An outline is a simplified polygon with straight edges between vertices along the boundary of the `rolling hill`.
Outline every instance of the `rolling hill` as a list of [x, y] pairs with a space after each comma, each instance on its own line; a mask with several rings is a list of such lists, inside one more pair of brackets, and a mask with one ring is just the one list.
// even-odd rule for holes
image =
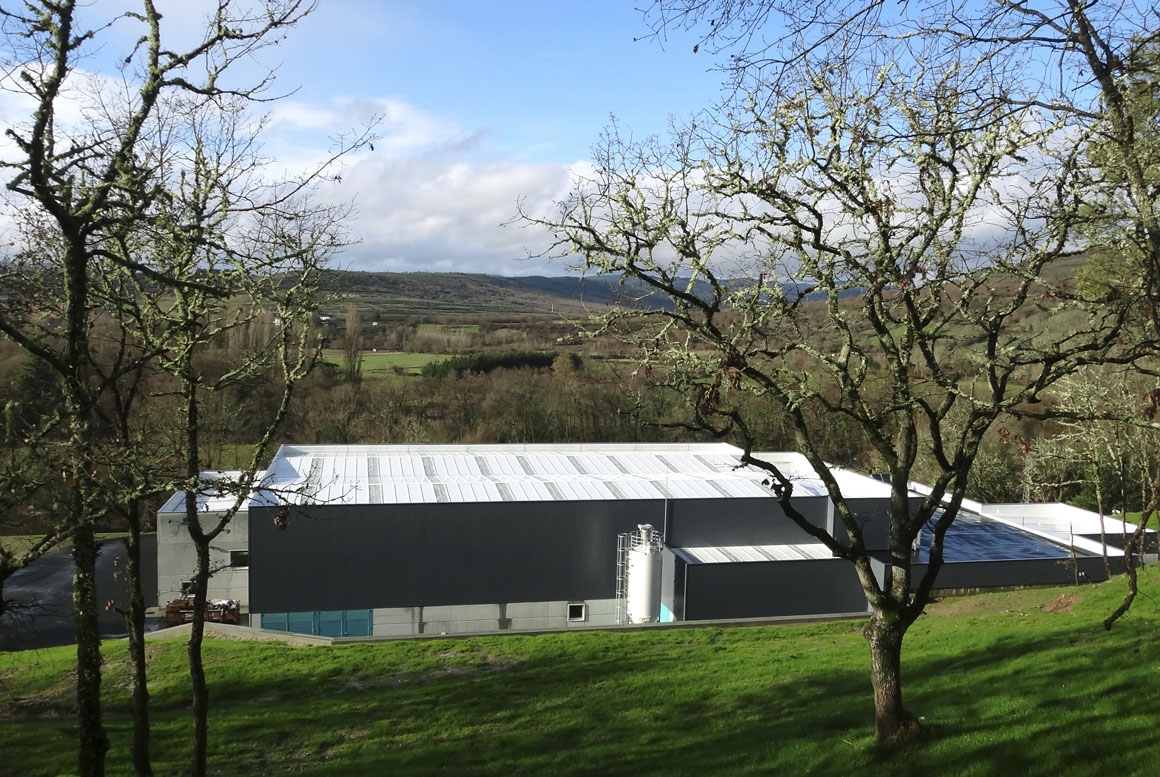
[[356, 305], [362, 311], [375, 311], [385, 319], [404, 319], [416, 316], [449, 315], [494, 316], [539, 314], [546, 315], [582, 316], [614, 305], [656, 307], [668, 304], [667, 300], [651, 294], [640, 282], [614, 275], [584, 277], [577, 275], [507, 277], [466, 273], [397, 273], [330, 270], [323, 281], [325, 290], [341, 297], [344, 302]]

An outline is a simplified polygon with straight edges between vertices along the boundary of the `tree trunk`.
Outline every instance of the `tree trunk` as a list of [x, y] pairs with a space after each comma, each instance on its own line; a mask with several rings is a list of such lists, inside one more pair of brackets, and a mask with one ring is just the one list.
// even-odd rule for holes
[[195, 594], [188, 651], [189, 664], [192, 687], [192, 710], [194, 722], [194, 737], [192, 759], [192, 777], [205, 777], [207, 765], [209, 697], [202, 653], [208, 582], [210, 571], [209, 540], [195, 540], [197, 552], [197, 569], [194, 582]]
[[902, 739], [918, 730], [919, 724], [916, 718], [904, 708], [902, 697], [901, 668], [901, 651], [905, 628], [897, 617], [891, 617], [875, 612], [866, 631], [871, 653], [871, 676], [875, 705], [876, 739], [880, 742]]
[[[105, 770], [105, 756], [109, 747], [107, 735], [102, 723], [101, 698], [101, 647], [98, 602], [95, 573], [97, 549], [92, 523], [81, 519], [73, 529], [74, 590], [73, 597], [77, 643], [77, 710], [78, 732], [78, 773], [83, 777], [103, 777]], [[83, 497], [74, 496], [74, 507], [84, 510]]]
[[1125, 552], [1125, 569], [1128, 580], [1127, 590], [1121, 604], [1102, 622], [1105, 630], [1110, 631], [1117, 620], [1126, 614], [1130, 609], [1138, 592], [1138, 585], [1137, 572], [1130, 558], [1131, 550], [1130, 546]]
[[[191, 777], [205, 777], [207, 767], [209, 698], [202, 652], [208, 583], [210, 575], [210, 537], [205, 536], [198, 511], [198, 488], [188, 484], [185, 491], [185, 516], [187, 532], [194, 544], [197, 556], [193, 585], [194, 602], [191, 623], [190, 637], [187, 650], [192, 692], [192, 709], [194, 733], [191, 767]], [[184, 406], [185, 474], [191, 484], [196, 481], [200, 473], [200, 431], [198, 393], [198, 378], [193, 368], [188, 350], [180, 373]]]
[[132, 733], [131, 754], [134, 771], [138, 777], [151, 777], [149, 694], [147, 686], [147, 669], [145, 645], [145, 603], [142, 583], [140, 510], [135, 504], [129, 511], [130, 535], [127, 543], [128, 569], [130, 584], [130, 604], [127, 619], [130, 655], [133, 671], [133, 683], [131, 704], [133, 727]]

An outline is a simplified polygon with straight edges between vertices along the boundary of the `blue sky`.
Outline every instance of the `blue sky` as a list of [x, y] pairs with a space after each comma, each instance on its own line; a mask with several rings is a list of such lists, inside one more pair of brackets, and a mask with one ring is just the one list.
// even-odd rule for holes
[[691, 54], [692, 39], [686, 36], [663, 47], [655, 40], [633, 40], [649, 32], [633, 0], [504, 0], [378, 1], [369, 0], [322, 0], [317, 12], [279, 47], [283, 82], [302, 84], [297, 98], [320, 104], [339, 96], [398, 99], [466, 129], [487, 134], [490, 151], [524, 161], [569, 162], [585, 154], [611, 112], [632, 126], [663, 128], [666, 115], [698, 109], [715, 97], [720, 79], [707, 56]]
[[[342, 174], [343, 183], [327, 196], [354, 199], [359, 212], [354, 228], [362, 241], [340, 257], [341, 266], [353, 269], [397, 271], [461, 271], [510, 275], [565, 274], [566, 266], [523, 258], [546, 244], [543, 234], [502, 224], [514, 218], [517, 199], [542, 212], [567, 193], [570, 169], [583, 165], [611, 114], [638, 136], [663, 132], [671, 115], [686, 115], [714, 102], [722, 79], [709, 56], [692, 54], [693, 38], [633, 40], [649, 35], [638, 0], [321, 0], [318, 9], [275, 48], [261, 54], [261, 64], [278, 67], [278, 90], [296, 92], [273, 107], [268, 148], [287, 163], [321, 144], [325, 135], [354, 126], [376, 112], [383, 116], [373, 154], [360, 155]], [[175, 27], [197, 23], [183, 7], [171, 21]]]
[[[665, 132], [670, 116], [684, 116], [709, 106], [719, 97], [722, 78], [709, 55], [693, 53], [694, 36], [684, 33], [663, 42], [651, 37], [642, 11], [652, 0], [319, 0], [317, 9], [280, 42], [234, 68], [243, 84], [271, 67], [278, 70], [273, 92], [285, 98], [256, 108], [270, 112], [262, 146], [276, 166], [292, 172], [327, 154], [333, 136], [381, 115], [374, 151], [347, 160], [339, 182], [319, 191], [324, 200], [353, 201], [358, 212], [351, 229], [360, 240], [337, 259], [340, 267], [360, 270], [477, 272], [506, 275], [565, 274], [566, 265], [524, 259], [547, 244], [544, 233], [509, 225], [521, 199], [529, 211], [545, 214], [569, 191], [571, 170], [582, 169], [612, 114], [623, 129], [639, 137]], [[117, 70], [143, 30], [122, 13], [140, 8], [140, 0], [94, 0], [81, 4], [79, 28], [100, 28], [99, 43], [81, 60], [76, 95], [91, 91], [93, 72], [114, 88], [122, 76]], [[156, 0], [163, 15], [162, 36], [172, 50], [184, 50], [199, 40], [215, 0]], [[7, 85], [0, 92], [0, 125], [17, 126], [29, 120], [32, 102]], [[60, 106], [59, 115], [80, 109], [81, 100]], [[0, 137], [0, 155], [11, 142]], [[243, 7], [257, 0], [232, 0]]]
[[[520, 200], [530, 212], [545, 215], [569, 192], [572, 172], [583, 169], [602, 130], [615, 114], [621, 131], [639, 137], [665, 132], [670, 116], [684, 117], [719, 101], [723, 77], [710, 53], [693, 54], [697, 34], [675, 31], [663, 42], [651, 37], [643, 12], [654, 0], [319, 0], [317, 9], [277, 45], [259, 52], [254, 63], [242, 62], [239, 76], [244, 84], [268, 67], [278, 69], [273, 92], [286, 98], [256, 108], [270, 111], [264, 149], [277, 165], [294, 172], [327, 153], [330, 137], [380, 116], [374, 151], [347, 160], [339, 182], [320, 191], [323, 200], [353, 202], [357, 215], [350, 228], [359, 241], [338, 258], [339, 266], [359, 270], [480, 272], [507, 275], [564, 274], [565, 264], [523, 259], [548, 245], [546, 234], [511, 223]], [[117, 68], [141, 31], [126, 16], [103, 28], [125, 11], [140, 7], [141, 0], [90, 0], [81, 4], [82, 26], [102, 28], [99, 46], [80, 62], [82, 68], [117, 80]], [[164, 13], [163, 36], [178, 51], [199, 40], [206, 15], [218, 0], [155, 0]], [[0, 91], [0, 126], [17, 126], [29, 120], [30, 102], [8, 86]], [[90, 83], [83, 72], [76, 82], [80, 94]], [[0, 136], [0, 156], [11, 141]], [[259, 0], [231, 0], [240, 7]]]
[[516, 275], [565, 273], [566, 267], [522, 260], [528, 250], [543, 246], [543, 237], [527, 229], [500, 226], [514, 215], [517, 198], [525, 198], [532, 208], [545, 208], [566, 193], [570, 168], [584, 162], [611, 114], [639, 136], [664, 131], [669, 115], [684, 115], [712, 103], [719, 93], [720, 74], [712, 71], [713, 59], [692, 53], [693, 39], [687, 35], [663, 43], [647, 38], [648, 29], [635, 0], [492, 0], [390, 0], [322, 0], [317, 11], [264, 60], [280, 66], [280, 85], [299, 89], [277, 112], [317, 111], [338, 130], [374, 111], [385, 114], [374, 158], [360, 160], [344, 175], [343, 196], [354, 196], [360, 212], [356, 229], [363, 240], [342, 259], [351, 269], [457, 271]]

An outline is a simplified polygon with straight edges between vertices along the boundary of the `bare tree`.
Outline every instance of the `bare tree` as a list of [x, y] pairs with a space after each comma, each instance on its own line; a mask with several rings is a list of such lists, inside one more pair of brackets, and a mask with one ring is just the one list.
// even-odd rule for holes
[[[173, 456], [179, 463], [170, 488], [185, 492], [186, 526], [198, 556], [193, 578], [194, 609], [188, 653], [193, 690], [194, 739], [192, 774], [206, 774], [209, 696], [202, 651], [208, 582], [212, 573], [210, 549], [249, 496], [285, 419], [295, 387], [315, 364], [319, 344], [313, 328], [321, 271], [334, 253], [350, 243], [345, 228], [350, 207], [319, 205], [311, 196], [332, 165], [371, 140], [367, 133], [347, 138], [316, 166], [295, 179], [267, 179], [258, 143], [260, 126], [250, 124], [244, 103], [220, 99], [210, 106], [185, 100], [168, 106], [174, 113], [161, 126], [178, 128], [159, 134], [165, 141], [147, 149], [156, 162], [154, 184], [164, 191], [148, 223], [118, 238], [117, 256], [138, 258], [165, 278], [182, 279], [159, 290], [148, 275], [133, 271], [125, 277], [135, 285], [121, 295], [122, 322], [174, 387], [178, 410], [172, 428]], [[258, 379], [275, 385], [275, 401], [240, 477], [205, 481], [201, 475], [206, 458], [201, 411], [205, 397]], [[197, 509], [208, 488], [234, 495], [233, 507], [206, 525]], [[212, 346], [228, 342], [228, 361], [224, 366], [202, 358]]]
[[[722, 145], [740, 150], [690, 158], [687, 140], [672, 158], [648, 160], [616, 140], [594, 176], [581, 182], [553, 226], [589, 267], [650, 276], [689, 311], [679, 325], [707, 344], [716, 375], [699, 358], [701, 384], [686, 380], [720, 414], [724, 391], [745, 388], [771, 395], [794, 419], [804, 451], [816, 448], [817, 430], [795, 414], [815, 402], [838, 414], [861, 416], [867, 437], [888, 466], [895, 483], [892, 547], [916, 525], [901, 515], [902, 491], [916, 441], [923, 440], [944, 473], [969, 470], [982, 434], [999, 415], [1046, 418], [1060, 413], [1039, 399], [1055, 382], [1087, 364], [1121, 360], [1154, 375], [1147, 342], [1155, 340], [1160, 248], [1156, 205], [1157, 10], [1147, 3], [1098, 4], [1087, 0], [891, 3], [874, 0], [828, 0], [807, 4], [773, 0], [654, 0], [645, 15], [657, 37], [676, 27], [701, 33], [697, 47], [716, 55], [731, 87], [719, 108], [730, 117]], [[1077, 330], [1059, 342], [1017, 335], [1016, 321], [1028, 306], [1070, 310]], [[721, 254], [756, 250], [755, 233], [780, 253], [792, 234], [790, 262], [723, 274]], [[801, 285], [827, 295], [827, 327], [803, 326]], [[966, 477], [934, 478], [949, 504], [935, 525], [936, 547], [961, 497]], [[1070, 248], [1101, 264], [1074, 283], [1051, 265]], [[894, 714], [885, 709], [876, 679], [880, 738], [905, 729], [910, 719], [897, 696]], [[932, 575], [909, 598], [895, 576], [902, 628], [922, 606]], [[991, 169], [978, 164], [985, 128], [1003, 128]], [[879, 596], [861, 574], [875, 612], [870, 638], [895, 604]], [[753, 344], [770, 337], [806, 336], [825, 345], [770, 348]], [[956, 192], [948, 221], [914, 203], [941, 201], [941, 192]], [[699, 167], [691, 203], [688, 182], [656, 171]], [[842, 286], [867, 295], [863, 315], [841, 298]], [[713, 292], [700, 298], [685, 281], [688, 276], [707, 278]], [[668, 374], [684, 374], [689, 357], [666, 358]], [[741, 433], [752, 417], [725, 410]], [[898, 120], [909, 111], [928, 111], [930, 121]], [[716, 185], [731, 166], [741, 184]], [[726, 280], [757, 275], [762, 284], [734, 284]], [[922, 437], [903, 419], [924, 419]], [[761, 142], [738, 144], [734, 138], [755, 133]], [[667, 247], [668, 266], [655, 259], [658, 246]], [[917, 224], [909, 233], [898, 231], [900, 218]], [[903, 236], [918, 261], [905, 261]], [[952, 351], [951, 337], [974, 347]], [[820, 143], [818, 127], [838, 140]], [[685, 207], [656, 209], [657, 199]], [[851, 550], [860, 541], [847, 522]], [[769, 320], [798, 322], [775, 330]], [[678, 229], [654, 215], [665, 210]], [[929, 498], [917, 518], [932, 514]], [[867, 353], [864, 337], [878, 343]]]
[[[1145, 352], [1122, 340], [1132, 315], [1124, 308], [1075, 288], [1059, 261], [1072, 256], [1082, 215], [1074, 190], [1086, 172], [1075, 146], [1058, 142], [1064, 123], [1029, 104], [1015, 105], [989, 89], [991, 63], [965, 51], [951, 57], [938, 36], [912, 36], [889, 47], [870, 46], [861, 28], [841, 25], [821, 42], [780, 63], [774, 84], [754, 80], [720, 120], [705, 117], [673, 131], [669, 140], [632, 141], [614, 126], [597, 149], [594, 169], [579, 180], [553, 219], [528, 219], [555, 231], [555, 255], [578, 257], [583, 270], [630, 275], [672, 303], [642, 314], [621, 309], [604, 323], [638, 342], [643, 369], [692, 397], [695, 426], [736, 436], [745, 448], [744, 462], [764, 469], [783, 510], [801, 529], [853, 564], [873, 613], [866, 634], [870, 646], [877, 738], [894, 739], [919, 727], [902, 699], [901, 656], [903, 637], [927, 604], [942, 563], [944, 538], [961, 504], [980, 445], [998, 418], [1034, 407], [1054, 384], [1089, 364], [1131, 360]], [[754, 405], [740, 401], [743, 394], [757, 395], [792, 428], [797, 445], [826, 485], [840, 522], [833, 536], [794, 510], [792, 477], [753, 453]], [[855, 512], [827, 463], [827, 428], [839, 421], [856, 425], [892, 483], [888, 527], [875, 527]], [[911, 576], [912, 545], [927, 525], [933, 534], [929, 566], [921, 579]], [[1018, 323], [1026, 315], [1067, 312], [1073, 327], [1030, 332]], [[933, 489], [913, 510], [909, 483], [920, 471]]]
[[[1116, 510], [1126, 521], [1128, 512], [1140, 512], [1135, 529], [1128, 531], [1126, 522], [1117, 543], [1123, 550], [1122, 566], [1115, 570], [1126, 574], [1127, 588], [1123, 601], [1104, 621], [1105, 628], [1110, 630], [1117, 620], [1128, 612], [1139, 591], [1136, 566], [1144, 559], [1146, 533], [1160, 503], [1160, 456], [1155, 421], [1160, 392], [1149, 389], [1150, 379], [1131, 372], [1115, 380], [1095, 374], [1062, 384], [1057, 394], [1054, 413], [1057, 432], [1037, 445], [1036, 457], [1041, 481], [1057, 482], [1078, 470], [1091, 485], [1100, 517]], [[1101, 538], [1105, 548], [1105, 564], [1111, 569], [1106, 548], [1108, 539], [1101, 524]]]
[[[0, 163], [7, 172], [10, 206], [37, 223], [44, 235], [36, 244], [55, 298], [52, 307], [26, 316], [2, 310], [0, 331], [59, 374], [63, 408], [67, 529], [75, 559], [74, 593], [77, 627], [78, 770], [83, 775], [103, 775], [108, 741], [101, 719], [100, 688], [101, 661], [94, 574], [96, 551], [93, 528], [106, 509], [103, 500], [111, 489], [100, 465], [101, 403], [135, 366], [136, 354], [104, 373], [92, 339], [93, 317], [113, 296], [96, 292], [95, 276], [105, 272], [104, 289], [112, 289], [114, 277], [156, 294], [217, 293], [199, 264], [170, 268], [154, 263], [155, 254], [141, 251], [144, 228], [162, 228], [173, 191], [165, 133], [178, 125], [158, 119], [173, 107], [179, 117], [217, 108], [225, 98], [269, 99], [270, 75], [241, 85], [227, 74], [235, 62], [272, 43], [314, 7], [308, 0], [274, 0], [245, 4], [225, 0], [210, 7], [203, 35], [183, 51], [162, 42], [162, 17], [153, 0], [142, 0], [137, 10], [101, 19], [95, 6], [86, 8], [84, 18], [94, 20], [92, 27], [81, 27], [78, 2], [32, 2], [0, 9], [4, 40], [4, 87], [32, 99], [32, 112], [27, 123], [6, 129], [16, 151]], [[132, 48], [121, 53], [122, 79], [108, 82], [83, 75], [80, 64], [94, 50], [113, 45], [105, 38], [113, 28], [132, 28]], [[270, 215], [251, 219], [272, 243], [279, 234], [270, 224], [281, 206], [296, 200], [313, 174], [269, 192], [262, 202]], [[183, 224], [174, 224], [170, 237], [203, 246], [215, 244], [214, 223], [198, 222], [201, 231], [180, 233]], [[225, 171], [226, 180], [200, 182], [221, 192], [239, 194], [238, 182], [253, 169]], [[134, 742], [134, 767], [139, 774], [151, 773], [146, 746]], [[302, 211], [296, 204], [282, 212], [289, 219]], [[234, 204], [233, 213], [250, 206]]]
[[[198, 556], [193, 576], [194, 605], [188, 653], [193, 692], [194, 741], [191, 774], [206, 774], [209, 730], [209, 694], [202, 654], [208, 585], [212, 573], [210, 544], [221, 535], [251, 494], [281, 430], [295, 387], [314, 365], [319, 346], [309, 324], [317, 285], [317, 271], [338, 243], [313, 243], [306, 239], [297, 245], [286, 243], [276, 249], [281, 255], [272, 267], [258, 263], [238, 266], [235, 270], [216, 273], [215, 286], [230, 296], [204, 295], [200, 292], [177, 294], [173, 305], [144, 319], [172, 335], [161, 366], [178, 380], [181, 413], [177, 452], [184, 458], [184, 478], [179, 487], [185, 494], [186, 526]], [[232, 481], [205, 481], [200, 473], [204, 459], [201, 437], [200, 409], [203, 394], [227, 389], [230, 385], [257, 374], [280, 383], [279, 400], [269, 424], [253, 449], [241, 475]], [[281, 321], [272, 339], [223, 376], [212, 376], [197, 367], [198, 349], [240, 321], [221, 306], [234, 304], [239, 294], [247, 295], [247, 304], [252, 306], [243, 316], [272, 315]], [[209, 491], [232, 494], [233, 506], [206, 525], [198, 511], [201, 498]], [[295, 269], [289, 273], [284, 262], [294, 261]]]
[[348, 307], [344, 322], [345, 329], [344, 336], [345, 372], [346, 382], [357, 387], [362, 381], [363, 345], [363, 335], [361, 317], [356, 306], [352, 304]]

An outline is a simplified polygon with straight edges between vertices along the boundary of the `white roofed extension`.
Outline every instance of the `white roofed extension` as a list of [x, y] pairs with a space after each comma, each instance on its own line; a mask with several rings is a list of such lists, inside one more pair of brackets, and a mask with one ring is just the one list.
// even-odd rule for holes
[[[262, 482], [257, 504], [377, 504], [684, 499], [773, 497], [771, 491], [761, 483], [768, 475], [756, 467], [739, 467], [742, 450], [724, 443], [699, 444], [420, 445], [380, 446], [282, 445]], [[795, 453], [763, 454], [802, 486], [795, 496], [822, 496], [821, 483], [803, 456]]]
[[[197, 498], [198, 512], [223, 512], [233, 508], [238, 497], [227, 489], [214, 489], [211, 481], [237, 482], [243, 474], [241, 471], [205, 471], [199, 474], [202, 482]], [[163, 514], [180, 513], [185, 511], [185, 491], [178, 491], [172, 495], [158, 511]], [[250, 499], [246, 498], [240, 507], [242, 511], [246, 510]]]
[[[1062, 503], [1010, 503], [1010, 504], [983, 504], [981, 512], [986, 517], [1062, 543], [1069, 543], [1097, 554], [1103, 551], [1103, 545], [1093, 538], [1103, 533], [1108, 539], [1132, 535], [1137, 527], [1113, 516], [1101, 516], [1095, 513]], [[1113, 547], [1107, 550], [1112, 555], [1123, 555]], [[1148, 529], [1148, 534], [1155, 534], [1154, 530]], [[1090, 540], [1078, 535], [1086, 535]]]

